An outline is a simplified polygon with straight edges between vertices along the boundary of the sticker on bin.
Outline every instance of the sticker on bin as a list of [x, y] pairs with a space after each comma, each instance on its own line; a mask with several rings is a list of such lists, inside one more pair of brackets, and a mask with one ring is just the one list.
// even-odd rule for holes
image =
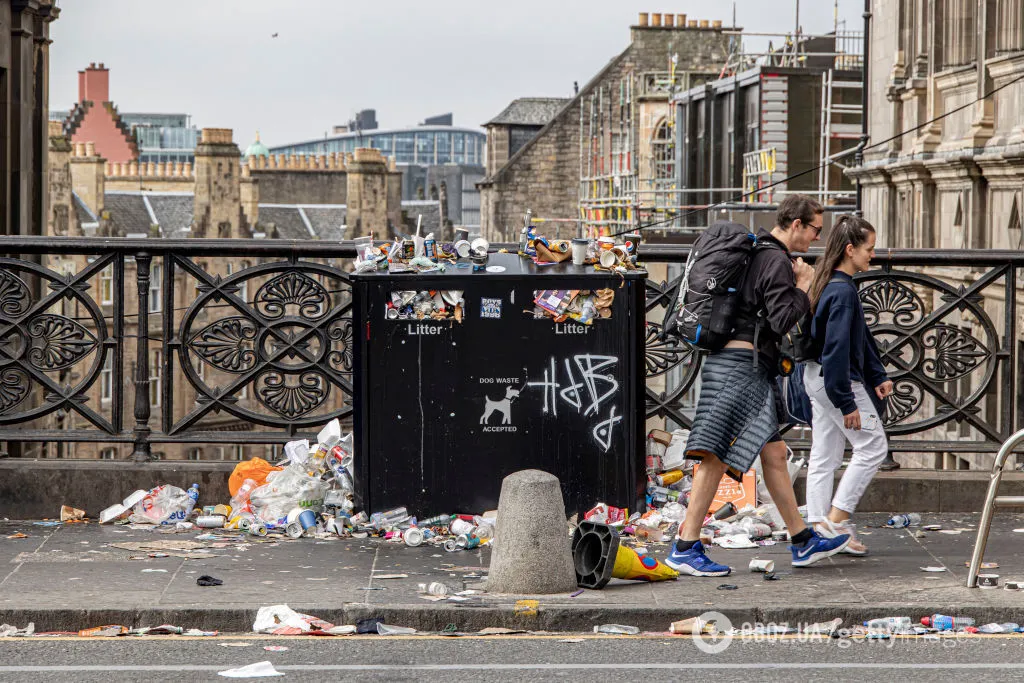
[[425, 320], [462, 322], [465, 310], [465, 303], [462, 290], [427, 290], [423, 291], [407, 290], [392, 291], [383, 315], [390, 320]]
[[[534, 290], [534, 317], [538, 319], [548, 317], [558, 324], [573, 321], [590, 326], [595, 319], [607, 319], [611, 317], [615, 292], [611, 289], [599, 290]], [[561, 329], [556, 327], [556, 333], [587, 333], [586, 329], [577, 329], [579, 325], [563, 325]]]
[[480, 317], [482, 318], [495, 319], [500, 319], [502, 314], [502, 299], [498, 298], [481, 298]]

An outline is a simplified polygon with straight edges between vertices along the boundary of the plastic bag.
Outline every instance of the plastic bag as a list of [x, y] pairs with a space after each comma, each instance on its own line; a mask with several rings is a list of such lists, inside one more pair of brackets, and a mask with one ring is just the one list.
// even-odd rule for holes
[[169, 519], [174, 515], [184, 513], [190, 506], [191, 500], [186, 491], [172, 485], [163, 485], [150, 490], [143, 499], [136, 504], [130, 519], [131, 523], [146, 523], [159, 524]]
[[685, 429], [678, 429], [673, 431], [671, 441], [662, 458], [662, 470], [666, 471], [674, 469], [682, 469], [686, 470], [691, 469], [684, 466], [685, 455], [684, 455], [690, 432]]
[[294, 464], [282, 470], [268, 474], [267, 483], [254, 490], [250, 495], [250, 502], [256, 516], [265, 522], [274, 523], [283, 518], [295, 507], [317, 511], [322, 507], [328, 484], [317, 477], [308, 475], [301, 466]]
[[255, 457], [247, 461], [239, 463], [234, 469], [229, 479], [229, 491], [232, 497], [236, 496], [238, 490], [242, 485], [246, 479], [252, 479], [259, 485], [266, 483], [268, 475], [272, 472], [278, 472], [284, 468], [274, 466], [261, 458]]

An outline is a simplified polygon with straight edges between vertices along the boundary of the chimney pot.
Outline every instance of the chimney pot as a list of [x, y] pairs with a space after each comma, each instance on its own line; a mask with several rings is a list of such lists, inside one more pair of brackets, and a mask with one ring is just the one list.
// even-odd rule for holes
[[712, 28], [717, 29], [721, 29], [722, 27], [722, 21], [720, 20], [716, 20], [712, 21]]
[[644, 27], [648, 26], [648, 18], [649, 16], [647, 12], [639, 12], [638, 25]]
[[96, 67], [96, 63], [94, 62], [90, 62], [89, 67], [91, 69], [95, 69]]
[[687, 25], [687, 14], [683, 13], [679, 13], [681, 14], [676, 14], [676, 19], [675, 23], [676, 27], [681, 28], [685, 28]]
[[687, 24], [688, 28], [697, 28], [698, 26], [698, 21], [696, 20], [689, 20]]
[[175, 161], [173, 165], [173, 177], [180, 177], [182, 168], [181, 167], [181, 161]]
[[73, 156], [78, 157], [85, 157], [85, 142], [74, 142], [74, 152]]
[[186, 177], [192, 177], [192, 163], [187, 161], [183, 163], [182, 175]]
[[674, 14], [670, 13], [665, 13], [663, 16], [663, 25], [669, 28], [673, 27], [674, 23]]
[[709, 21], [707, 20], [700, 20], [700, 28], [704, 29], [709, 28]]
[[130, 161], [129, 164], [129, 175], [134, 177], [139, 175], [139, 166], [137, 161]]
[[89, 157], [96, 156], [95, 146], [95, 142], [85, 142], [85, 155]]
[[660, 27], [662, 24], [662, 13], [652, 13], [651, 18], [651, 25], [654, 27]]
[[99, 70], [104, 68], [104, 63], [100, 62], [98, 65]]

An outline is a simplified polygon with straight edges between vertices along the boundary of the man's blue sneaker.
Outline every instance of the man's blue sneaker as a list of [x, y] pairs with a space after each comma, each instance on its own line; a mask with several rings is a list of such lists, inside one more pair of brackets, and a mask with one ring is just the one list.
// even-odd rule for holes
[[683, 574], [694, 576], [715, 577], [726, 576], [731, 573], [731, 568], [714, 562], [706, 556], [702, 543], [698, 541], [689, 550], [681, 552], [676, 549], [674, 544], [671, 552], [665, 561], [666, 565]]
[[846, 534], [841, 534], [831, 538], [825, 538], [812, 529], [812, 538], [802, 545], [790, 545], [793, 567], [805, 567], [836, 554], [845, 549], [850, 541], [850, 536]]

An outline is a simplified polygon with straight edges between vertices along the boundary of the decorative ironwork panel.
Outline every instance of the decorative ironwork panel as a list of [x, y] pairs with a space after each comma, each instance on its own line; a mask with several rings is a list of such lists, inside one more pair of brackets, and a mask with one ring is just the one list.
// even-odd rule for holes
[[[703, 356], [693, 347], [675, 336], [662, 337], [664, 317], [675, 296], [680, 281], [677, 277], [674, 281], [658, 283], [648, 279], [646, 283], [646, 303], [645, 308], [647, 316], [645, 345], [646, 399], [646, 418], [661, 417], [668, 418], [679, 424], [689, 427], [692, 421], [683, 411], [684, 398], [698, 377]], [[678, 371], [682, 374], [677, 381], [673, 371]]]
[[[61, 410], [83, 416], [92, 425], [109, 434], [117, 432], [114, 423], [88, 405], [88, 390], [100, 376], [107, 354], [113, 353], [119, 341], [110, 337], [102, 309], [88, 293], [89, 280], [114, 263], [117, 257], [112, 254], [95, 260], [76, 275], [62, 275], [36, 263], [9, 258], [0, 258], [0, 426], [30, 422]], [[55, 313], [52, 309], [69, 302], [85, 314], [74, 318]]]
[[[314, 262], [272, 263], [251, 267], [226, 277], [209, 274], [188, 258], [168, 257], [176, 267], [196, 280], [198, 295], [182, 316], [176, 337], [166, 345], [178, 352], [182, 371], [196, 394], [196, 406], [180, 419], [168, 414], [168, 435], [177, 435], [195, 427], [203, 417], [222, 411], [250, 423], [285, 429], [291, 433], [303, 428], [317, 427], [334, 417], [345, 417], [351, 413], [352, 339], [350, 289], [346, 272]], [[238, 400], [247, 387], [252, 389], [253, 403], [248, 407]], [[337, 281], [341, 286], [332, 291], [318, 279]], [[223, 384], [215, 384], [202, 365], [223, 379]], [[250, 302], [240, 294], [250, 287], [257, 289]]]
[[[1001, 346], [1000, 336], [984, 305], [983, 291], [1012, 272], [1012, 267], [1001, 267], [988, 271], [969, 286], [954, 285], [926, 274], [906, 271], [870, 271], [856, 277], [863, 309], [894, 387], [884, 418], [887, 432], [892, 436], [921, 432], [951, 421], [970, 423], [990, 440], [999, 441], [1009, 427], [980, 417], [980, 401], [992, 390], [1000, 360], [997, 353]], [[924, 410], [928, 398], [932, 400], [935, 410]], [[961, 379], [968, 379], [969, 389], [961, 390]]]

